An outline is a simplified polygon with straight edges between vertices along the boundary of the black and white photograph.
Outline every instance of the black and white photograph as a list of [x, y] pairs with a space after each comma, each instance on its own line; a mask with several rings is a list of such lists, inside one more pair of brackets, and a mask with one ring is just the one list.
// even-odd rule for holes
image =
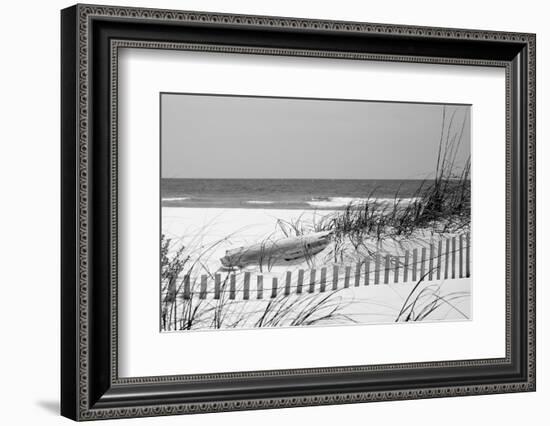
[[160, 267], [160, 328], [162, 332], [376, 324], [399, 324], [411, 322], [470, 321], [475, 290], [472, 274], [471, 214], [471, 105], [338, 99], [297, 98], [191, 93], [160, 93], [160, 195], [161, 223], [159, 235]]

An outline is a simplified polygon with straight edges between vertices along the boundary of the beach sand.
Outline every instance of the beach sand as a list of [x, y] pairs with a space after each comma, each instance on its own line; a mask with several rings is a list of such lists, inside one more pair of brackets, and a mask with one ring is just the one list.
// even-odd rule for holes
[[[313, 223], [318, 222], [325, 216], [334, 214], [334, 211], [326, 210], [319, 211], [311, 210], [282, 209], [238, 208], [223, 209], [219, 208], [176, 208], [162, 207], [162, 232], [175, 243], [174, 249], [180, 242], [196, 252], [206, 252], [201, 259], [207, 272], [215, 272], [221, 265], [219, 258], [224, 256], [227, 250], [258, 243], [267, 239], [277, 239], [285, 236], [277, 224], [277, 220], [292, 222], [300, 217], [304, 222]], [[275, 271], [284, 269], [284, 266], [274, 266]], [[292, 265], [297, 267], [306, 266], [302, 262]]]
[[[208, 287], [208, 293], [204, 300], [194, 297], [193, 306], [197, 311], [191, 330], [256, 328], [261, 320], [263, 327], [284, 327], [300, 325], [326, 326], [364, 324], [387, 324], [396, 322], [419, 321], [427, 322], [450, 321], [467, 321], [472, 319], [471, 277], [459, 279], [426, 281], [419, 284], [410, 282], [406, 283], [372, 284], [332, 290], [329, 286], [325, 292], [320, 292], [318, 282], [313, 293], [309, 293], [306, 285], [302, 294], [296, 294], [295, 285], [291, 289], [291, 293], [285, 296], [281, 287], [276, 298], [271, 298], [271, 284], [267, 283], [263, 290], [263, 298], [259, 301], [257, 297], [258, 292], [255, 284], [250, 288], [249, 299], [244, 300], [242, 282], [237, 283], [235, 299], [231, 300], [226, 286], [219, 301], [212, 297], [212, 287]], [[176, 329], [182, 329], [182, 315], [169, 312], [167, 317], [170, 324], [167, 330], [174, 330], [173, 320], [180, 319]], [[214, 326], [216, 315], [223, 316], [222, 325]], [[177, 299], [178, 312], [183, 312], [183, 299]], [[430, 312], [435, 306], [436, 301], [437, 308]]]
[[[339, 262], [334, 258], [333, 247], [329, 246], [307, 262], [303, 259], [293, 262], [261, 269], [257, 266], [250, 266], [243, 270], [236, 271], [235, 299], [229, 300], [225, 294], [226, 326], [237, 320], [239, 328], [253, 327], [271, 299], [272, 284], [275, 277], [278, 284], [278, 296], [283, 294], [288, 272], [292, 274], [289, 293], [280, 303], [285, 306], [313, 304], [333, 293], [326, 308], [320, 309], [315, 315], [322, 316], [331, 307], [338, 306], [337, 315], [326, 321], [318, 321], [315, 325], [394, 322], [420, 277], [420, 266], [417, 281], [412, 281], [412, 270], [409, 271], [408, 282], [404, 283], [403, 268], [399, 269], [396, 284], [393, 264], [390, 271], [388, 283], [384, 283], [385, 269], [382, 262], [379, 268], [379, 284], [375, 284], [376, 269], [372, 263], [367, 283], [365, 279], [365, 266], [360, 271], [359, 281], [355, 281], [355, 263], [352, 258]], [[213, 299], [214, 283], [213, 274], [219, 273], [223, 277], [229, 277], [229, 272], [220, 270], [220, 259], [228, 250], [257, 243], [267, 238], [280, 239], [285, 235], [277, 225], [278, 220], [289, 222], [299, 219], [304, 223], [317, 223], [337, 211], [229, 208], [173, 208], [163, 207], [162, 212], [162, 230], [166, 237], [172, 239], [175, 248], [183, 243], [190, 252], [202, 254], [193, 271], [192, 290], [199, 292], [201, 276], [208, 275], [206, 300], [201, 301], [201, 310], [208, 312], [203, 324], [210, 323], [215, 306], [219, 306], [220, 302]], [[423, 307], [433, 300], [435, 292], [439, 298], [451, 298], [452, 303], [441, 303], [437, 310], [426, 317], [426, 321], [459, 320], [471, 319], [471, 278], [458, 279], [458, 271], [455, 279], [437, 279], [435, 273], [416, 289], [416, 295], [426, 288], [415, 309], [414, 315], [421, 315]], [[411, 240], [378, 242], [367, 241], [373, 252], [401, 256], [405, 249], [429, 249], [431, 243], [436, 245], [441, 238], [425, 232]], [[243, 272], [250, 272], [249, 300], [243, 300]], [[256, 275], [263, 275], [263, 300], [257, 300]], [[304, 270], [303, 294], [296, 294], [297, 279], [299, 269]], [[326, 267], [326, 281], [325, 292], [320, 292], [319, 273], [321, 267]], [[311, 269], [318, 269], [314, 292], [308, 294]], [[339, 265], [340, 271], [337, 281], [337, 291], [332, 290], [333, 278], [331, 265]], [[277, 326], [289, 326], [294, 314], [289, 311], [287, 318], [281, 320]], [[351, 272], [347, 288], [344, 283], [344, 272], [347, 266]]]
[[[186, 246], [186, 252], [201, 253], [201, 267], [195, 273], [213, 273], [221, 267], [220, 258], [229, 250], [262, 242], [268, 240], [275, 240], [286, 237], [277, 221], [288, 224], [298, 220], [303, 224], [310, 225], [317, 224], [340, 212], [335, 210], [313, 210], [246, 208], [190, 208], [162, 207], [162, 233], [173, 242], [173, 251], [182, 244]], [[429, 249], [431, 243], [436, 245], [442, 238], [455, 236], [453, 234], [443, 235], [434, 235], [429, 231], [416, 232], [414, 238], [408, 237], [398, 240], [388, 239], [381, 242], [374, 239], [363, 241], [369, 253], [401, 255], [408, 249]], [[272, 265], [270, 272], [283, 272], [289, 269], [309, 268], [330, 263], [351, 263], [361, 260], [360, 258], [343, 259], [334, 257], [334, 247], [330, 246], [312, 258], [307, 263], [304, 259], [281, 265]], [[259, 269], [251, 266], [248, 270], [255, 271]], [[354, 248], [347, 251], [353, 255]]]

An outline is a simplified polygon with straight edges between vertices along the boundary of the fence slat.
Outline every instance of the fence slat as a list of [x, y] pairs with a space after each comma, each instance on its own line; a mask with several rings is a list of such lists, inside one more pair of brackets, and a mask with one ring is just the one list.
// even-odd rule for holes
[[169, 303], [175, 302], [177, 290], [177, 277], [172, 276], [169, 280], [168, 286], [167, 289], [167, 293], [165, 297], [165, 301]]
[[235, 299], [236, 289], [236, 276], [235, 274], [231, 274], [230, 279], [230, 286], [229, 299], [233, 300]]
[[349, 284], [351, 272], [351, 266], [346, 266], [345, 270], [344, 287], [345, 288], [349, 288]]
[[309, 289], [309, 293], [313, 293], [315, 290], [315, 289], [316, 270], [312, 269], [310, 272], [310, 280]]
[[258, 275], [257, 278], [257, 299], [263, 299], [263, 277], [262, 275]]
[[361, 268], [361, 264], [359, 261], [356, 265], [355, 272], [355, 287], [361, 286], [360, 285], [360, 280]]
[[456, 278], [456, 237], [452, 237], [452, 274], [451, 278], [454, 279]]
[[249, 298], [250, 278], [250, 272], [245, 272], [244, 276], [243, 293], [243, 298], [244, 300], [248, 300]]
[[273, 277], [272, 280], [272, 287], [271, 298], [275, 298], [277, 297], [278, 285], [278, 281], [277, 277]]
[[291, 288], [291, 271], [287, 271], [286, 274], [285, 290], [284, 294], [288, 296], [290, 294]]
[[338, 265], [333, 265], [333, 269], [332, 286], [332, 290], [337, 290], [338, 288], [338, 274], [339, 276], [338, 269]]
[[326, 267], [322, 267], [324, 268], [321, 268], [320, 288], [320, 292], [325, 292], [326, 288]]
[[296, 292], [297, 294], [301, 294], [302, 292], [304, 276], [304, 270], [302, 269], [301, 268], [298, 272], [298, 278]]
[[466, 277], [470, 277], [470, 235], [468, 232], [466, 235]]
[[381, 254], [377, 253], [375, 259], [375, 277], [374, 284], [377, 285], [379, 284], [380, 276], [380, 255]]
[[221, 275], [219, 274], [215, 274], [215, 279], [214, 298], [216, 300], [220, 299], [220, 293], [221, 279]]
[[445, 268], [444, 279], [448, 279], [449, 273], [449, 266], [450, 246], [450, 239], [447, 238], [446, 240], [445, 255]]
[[190, 277], [189, 275], [185, 275], [184, 278], [184, 289], [183, 298], [187, 300], [190, 299]]
[[408, 276], [409, 258], [409, 252], [407, 249], [405, 252], [404, 269], [403, 278], [403, 282], [407, 283], [406, 282], [408, 281]]
[[200, 299], [205, 299], [206, 297], [207, 281], [207, 277], [206, 275], [202, 275], [201, 278], [200, 289], [200, 293], [199, 295]]
[[[327, 267], [321, 268], [319, 280], [319, 292], [327, 292], [327, 279], [332, 280], [331, 290], [337, 290], [341, 287], [339, 281], [343, 280], [343, 288], [348, 288], [352, 285], [360, 286], [363, 275], [364, 285], [370, 285], [371, 259], [374, 266], [374, 284], [384, 284], [404, 282], [415, 281], [425, 276], [429, 280], [448, 278], [453, 279], [471, 277], [471, 241], [469, 232], [430, 243], [428, 247], [417, 248], [410, 250], [402, 251], [398, 254], [383, 254], [379, 252], [375, 254], [374, 259], [366, 258], [364, 262], [359, 262], [354, 265], [344, 265], [332, 264], [332, 278], [328, 277]], [[196, 296], [196, 285], [191, 284], [192, 277], [186, 274], [183, 278], [183, 300]], [[213, 298], [217, 300], [221, 298], [225, 282], [218, 272], [214, 276]], [[200, 278], [199, 299], [206, 299], [208, 295], [208, 275], [202, 275], [195, 278], [195, 284]], [[243, 272], [243, 300], [250, 300], [250, 292], [251, 272]], [[286, 271], [285, 285], [280, 288], [286, 297], [293, 292], [292, 277], [292, 271]], [[228, 274], [229, 284], [229, 299], [234, 300], [238, 292], [236, 288], [237, 274]], [[306, 270], [300, 268], [296, 282], [296, 294], [302, 294], [304, 290]], [[312, 268], [309, 272], [309, 293], [315, 292], [317, 270]], [[257, 299], [263, 299], [263, 275], [257, 275]], [[279, 291], [278, 284], [279, 279], [274, 276], [271, 292], [271, 298], [276, 297]], [[352, 278], [352, 270], [355, 270], [354, 284], [351, 284]], [[365, 269], [361, 271], [362, 263], [366, 264]], [[384, 266], [384, 272], [382, 277], [382, 268]]]
[[[177, 307], [177, 300], [173, 300], [175, 301], [174, 306], [173, 312], [174, 314], [174, 328], [177, 329], [178, 316], [177, 315], [178, 310]], [[183, 309], [183, 306], [182, 307]]]
[[433, 278], [433, 270], [434, 250], [434, 245], [432, 242], [430, 245], [429, 259], [429, 263], [428, 280], [432, 280]]
[[463, 278], [463, 236], [462, 233], [459, 237], [459, 278]]
[[415, 249], [413, 249], [412, 263], [412, 281], [415, 282], [417, 281], [417, 265], [418, 251], [415, 247]]
[[438, 243], [437, 260], [437, 280], [440, 280], [441, 276], [441, 268], [442, 248], [442, 240], [440, 239]]
[[424, 275], [425, 275], [425, 270], [426, 252], [426, 248], [424, 247], [422, 247], [421, 254], [421, 261], [420, 278], [418, 279], [423, 279]]

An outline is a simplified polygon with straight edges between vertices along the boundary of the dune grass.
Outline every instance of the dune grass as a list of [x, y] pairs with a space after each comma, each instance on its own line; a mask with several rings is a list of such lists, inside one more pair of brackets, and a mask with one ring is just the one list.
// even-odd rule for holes
[[377, 241], [396, 239], [410, 238], [420, 231], [429, 231], [434, 234], [465, 232], [470, 228], [471, 208], [471, 163], [470, 156], [463, 164], [457, 165], [457, 154], [462, 143], [466, 122], [465, 118], [460, 124], [456, 125], [456, 109], [449, 117], [444, 106], [435, 170], [431, 177], [422, 181], [415, 193], [406, 197], [410, 202], [405, 202], [398, 189], [394, 195], [392, 202], [381, 202], [376, 195], [376, 188], [368, 194], [363, 202], [351, 202], [342, 210], [309, 223], [304, 222], [301, 217], [291, 222], [279, 221], [278, 226], [286, 236], [295, 235], [302, 235], [312, 232], [327, 231], [331, 232], [336, 254], [341, 255], [341, 250], [349, 241], [355, 249], [364, 244], [366, 239]]
[[455, 303], [470, 297], [470, 292], [455, 292], [447, 293], [443, 295], [441, 289], [445, 282], [434, 284], [426, 284], [425, 279], [428, 274], [427, 272], [416, 284], [410, 292], [404, 302], [394, 322], [399, 322], [422, 321], [428, 319], [436, 312], [446, 307], [456, 312], [465, 319], [469, 318]]
[[[353, 322], [353, 319], [346, 317], [342, 312], [347, 305], [341, 301], [340, 290], [324, 293], [305, 293], [298, 295], [287, 296], [283, 292], [279, 292], [276, 297], [268, 298], [259, 301], [242, 299], [243, 286], [241, 280], [236, 280], [238, 285], [233, 292], [242, 296], [232, 299], [229, 283], [234, 271], [227, 271], [221, 275], [218, 299], [211, 297], [212, 289], [207, 289], [207, 297], [203, 299], [198, 297], [201, 290], [197, 275], [191, 276], [192, 272], [201, 266], [201, 256], [208, 256], [209, 249], [202, 250], [198, 257], [193, 257], [186, 246], [180, 245], [177, 249], [173, 247], [173, 242], [162, 234], [161, 239], [161, 331], [205, 329], [237, 328], [286, 327], [321, 324], [329, 324], [342, 321]], [[189, 298], [184, 297], [185, 276], [189, 276]]]

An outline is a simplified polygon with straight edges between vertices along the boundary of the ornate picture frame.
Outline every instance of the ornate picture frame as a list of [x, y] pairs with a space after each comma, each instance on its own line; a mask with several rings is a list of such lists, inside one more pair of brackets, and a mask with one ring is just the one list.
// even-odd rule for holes
[[[535, 389], [535, 34], [270, 17], [88, 5], [77, 5], [61, 11], [62, 90], [61, 151], [62, 230], [61, 335], [61, 414], [74, 420], [86, 420], [303, 406], [531, 391]], [[119, 377], [117, 265], [118, 259], [118, 176], [117, 172], [118, 56], [120, 48], [175, 50], [394, 62], [502, 67], [506, 74], [506, 230], [506, 310], [506, 356], [499, 358], [310, 368], [142, 377]]]

